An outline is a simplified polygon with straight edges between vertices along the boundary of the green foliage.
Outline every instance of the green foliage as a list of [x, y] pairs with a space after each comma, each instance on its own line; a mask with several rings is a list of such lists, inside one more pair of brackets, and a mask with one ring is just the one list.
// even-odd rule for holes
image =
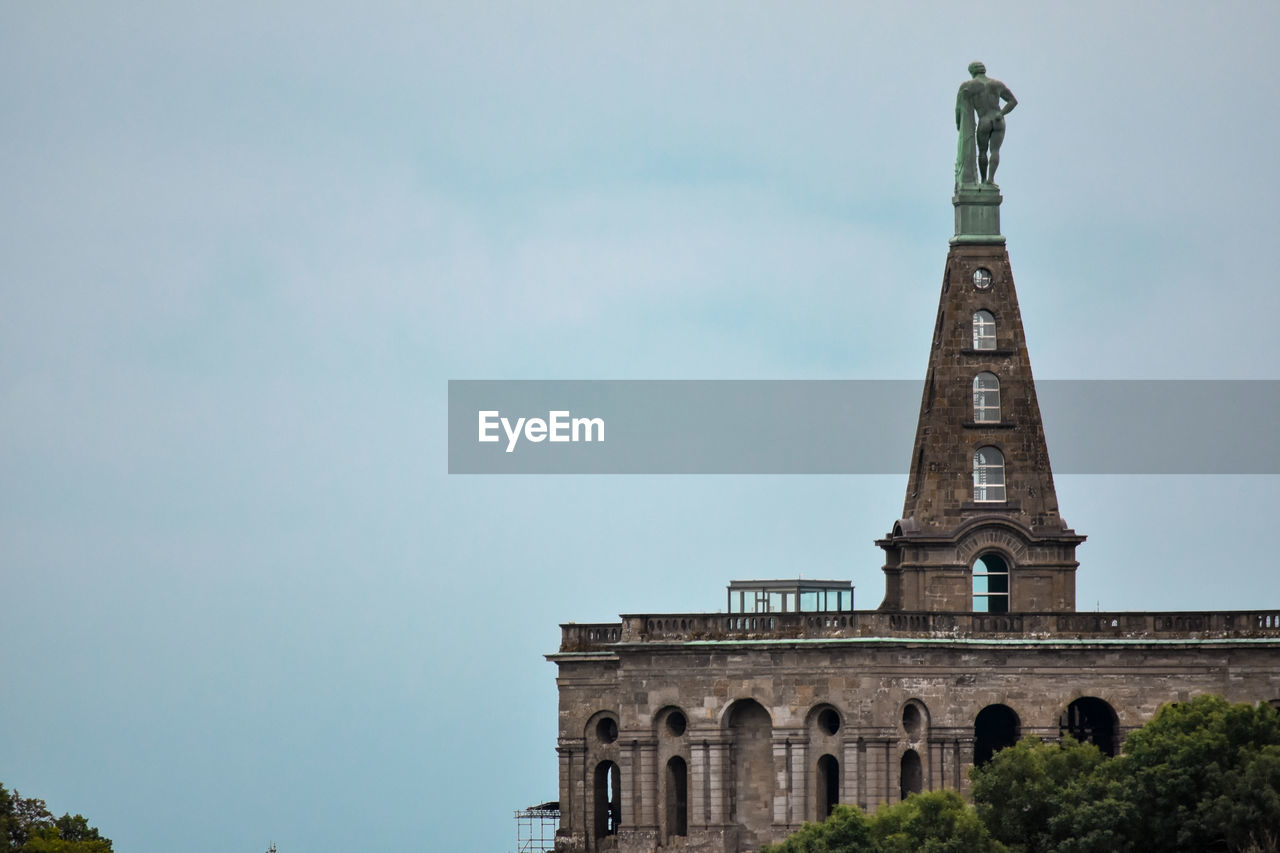
[[762, 853], [1002, 853], [1006, 848], [993, 840], [971, 807], [955, 792], [946, 791], [915, 795], [900, 803], [881, 807], [872, 817], [852, 806], [837, 806], [828, 820], [819, 824], [809, 823], [781, 844], [764, 846]]
[[971, 771], [973, 808], [952, 790], [915, 795], [898, 804], [883, 806], [871, 817], [850, 806], [839, 806], [825, 823], [808, 825], [781, 844], [764, 847], [765, 853], [1145, 853], [1280, 853], [1280, 712], [1268, 705], [1230, 704], [1218, 696], [1202, 696], [1187, 702], [1163, 707], [1147, 725], [1128, 736], [1123, 756], [1108, 760], [1096, 747], [1069, 740], [1057, 745], [1028, 739], [997, 753], [990, 763]]
[[1096, 746], [1067, 739], [1061, 744], [1044, 743], [1034, 738], [1028, 738], [997, 753], [990, 763], [971, 772], [971, 792], [977, 813], [994, 837], [1006, 844], [1013, 853], [1045, 853], [1070, 850], [1074, 853], [1123, 853], [1130, 849], [1125, 834], [1117, 832], [1116, 827], [1127, 825], [1131, 808], [1122, 798], [1114, 772], [1118, 765], [1107, 759]]
[[955, 791], [938, 791], [910, 796], [898, 804], [883, 806], [875, 813], [871, 826], [876, 853], [999, 853], [1006, 850], [1005, 846], [994, 840], [972, 807]]
[[10, 792], [0, 783], [0, 853], [112, 853], [112, 841], [100, 835], [97, 828], [89, 826], [87, 819], [80, 815], [65, 814], [55, 819], [43, 800], [22, 797], [16, 789]]
[[994, 836], [1017, 853], [1125, 853], [1148, 850], [1194, 853], [1275, 849], [1274, 839], [1280, 838], [1280, 715], [1268, 705], [1231, 705], [1218, 696], [1200, 696], [1190, 702], [1164, 706], [1148, 724], [1128, 737], [1124, 755], [1108, 761], [1094, 747], [1070, 742], [1059, 745], [1027, 740], [998, 754], [987, 766], [972, 770], [972, 793], [977, 811]]
[[870, 818], [858, 808], [846, 805], [837, 805], [828, 819], [821, 823], [806, 823], [802, 829], [778, 845], [764, 845], [761, 853], [850, 853], [854, 851], [875, 851], [871, 841]]
[[1152, 849], [1179, 851], [1243, 850], [1263, 838], [1280, 838], [1280, 713], [1268, 705], [1230, 705], [1222, 697], [1205, 695], [1184, 703], [1162, 707], [1153, 720], [1126, 740], [1125, 757], [1130, 798], [1135, 807], [1134, 837], [1142, 837]]

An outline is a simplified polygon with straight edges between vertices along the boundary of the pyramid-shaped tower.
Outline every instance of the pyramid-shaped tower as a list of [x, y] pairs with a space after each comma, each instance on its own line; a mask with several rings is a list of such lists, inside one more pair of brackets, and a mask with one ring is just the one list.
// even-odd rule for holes
[[958, 182], [955, 196], [956, 230], [946, 262], [902, 515], [886, 538], [877, 542], [885, 551], [886, 596], [880, 609], [900, 611], [1059, 612], [1075, 610], [1075, 547], [1085, 539], [1070, 529], [1060, 515], [1028, 351], [1007, 249], [999, 225], [1000, 194], [995, 184]]

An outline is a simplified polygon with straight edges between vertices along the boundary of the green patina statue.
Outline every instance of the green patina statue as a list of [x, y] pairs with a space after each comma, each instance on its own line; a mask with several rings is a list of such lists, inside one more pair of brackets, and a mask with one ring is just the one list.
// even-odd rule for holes
[[1012, 92], [1000, 81], [987, 77], [984, 63], [974, 62], [967, 67], [973, 78], [961, 84], [958, 92], [956, 106], [956, 122], [959, 135], [956, 168], [956, 190], [969, 186], [975, 187], [980, 183], [995, 186], [994, 177], [999, 161], [999, 150], [1005, 134], [1005, 117], [1018, 103]]

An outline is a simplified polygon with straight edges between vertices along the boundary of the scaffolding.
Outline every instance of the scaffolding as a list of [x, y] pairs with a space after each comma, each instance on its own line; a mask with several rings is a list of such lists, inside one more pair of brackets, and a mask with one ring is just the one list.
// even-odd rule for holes
[[554, 840], [560, 817], [559, 803], [554, 801], [539, 804], [515, 811], [514, 815], [517, 828], [517, 853], [551, 853], [554, 849]]

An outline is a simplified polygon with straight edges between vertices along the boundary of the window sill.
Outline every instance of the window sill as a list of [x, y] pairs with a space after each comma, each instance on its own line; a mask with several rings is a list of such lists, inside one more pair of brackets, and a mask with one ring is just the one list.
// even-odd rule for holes
[[1016, 422], [1011, 421], [985, 422], [976, 422], [971, 420], [962, 422], [961, 426], [966, 429], [1011, 429], [1017, 426]]
[[987, 510], [1020, 511], [1020, 504], [1017, 502], [1003, 501], [986, 501], [982, 502], [965, 502], [960, 505], [961, 511], [970, 510]]
[[1009, 357], [1016, 354], [1016, 350], [1011, 348], [1007, 348], [985, 349], [981, 350], [970, 347], [960, 350], [961, 354], [967, 356], [986, 356]]

